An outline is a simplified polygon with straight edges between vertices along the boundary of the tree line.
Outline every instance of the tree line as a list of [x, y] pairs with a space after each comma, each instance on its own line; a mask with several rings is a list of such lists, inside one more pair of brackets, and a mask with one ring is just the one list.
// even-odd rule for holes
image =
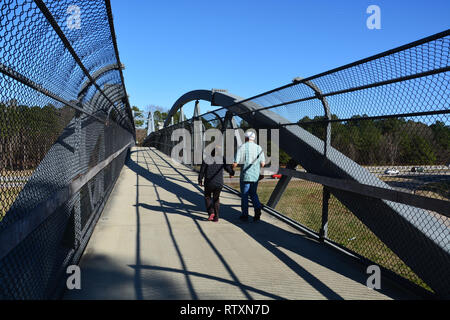
[[[148, 113], [153, 111], [154, 123], [154, 127], [157, 129], [168, 117], [168, 111], [163, 108], [159, 106], [154, 105], [150, 105], [144, 108], [147, 110], [143, 110], [136, 106], [134, 106], [131, 108], [133, 112], [135, 125], [136, 128], [147, 128], [148, 124]], [[180, 110], [173, 115], [174, 120], [174, 124], [177, 124], [180, 120], [181, 114]]]
[[[433, 122], [426, 123], [403, 118], [369, 119], [367, 115], [355, 115], [348, 121], [343, 122], [339, 121], [331, 122], [331, 142], [332, 146], [356, 162], [362, 165], [384, 166], [403, 165], [448, 165], [450, 161], [450, 126], [438, 118]], [[298, 122], [301, 127], [321, 139], [325, 141], [327, 123], [322, 115], [311, 118], [306, 116]], [[167, 112], [160, 108], [154, 114], [155, 122], [164, 121], [167, 117]], [[219, 121], [202, 119], [206, 129], [213, 127], [220, 127]], [[280, 164], [286, 164], [290, 159], [286, 152], [280, 149]], [[251, 126], [242, 119], [238, 126], [246, 131]], [[336, 115], [332, 115], [332, 120], [340, 120]], [[179, 118], [179, 112], [174, 116]], [[268, 148], [270, 151], [270, 140]]]
[[[394, 165], [448, 165], [450, 161], [450, 126], [441, 121], [437, 120], [432, 124], [428, 125], [422, 122], [400, 118], [374, 119], [367, 119], [367, 115], [354, 115], [351, 121], [331, 123], [331, 146], [361, 165], [385, 166]], [[323, 115], [312, 118], [306, 116], [299, 121], [300, 126], [320, 139], [325, 141], [327, 124]], [[286, 152], [280, 149], [280, 164], [287, 164], [290, 159]], [[239, 127], [246, 130], [251, 127], [246, 121], [242, 120]], [[337, 115], [332, 115], [332, 120], [338, 120]]]
[[[441, 121], [437, 120], [432, 124], [428, 125], [422, 122], [401, 118], [367, 119], [367, 115], [354, 115], [349, 122], [331, 122], [331, 142], [332, 146], [353, 160], [362, 165], [447, 165], [450, 161], [450, 126]], [[321, 139], [325, 139], [326, 123], [313, 123], [324, 119], [324, 117], [316, 117], [312, 119], [305, 117], [299, 121], [300, 126]], [[337, 120], [337, 116], [333, 114], [332, 119]]]
[[4, 174], [7, 171], [15, 171], [30, 170], [36, 168], [74, 115], [74, 110], [67, 106], [61, 108], [57, 108], [50, 104], [43, 107], [19, 105], [14, 100], [7, 103], [0, 103], [0, 174]]

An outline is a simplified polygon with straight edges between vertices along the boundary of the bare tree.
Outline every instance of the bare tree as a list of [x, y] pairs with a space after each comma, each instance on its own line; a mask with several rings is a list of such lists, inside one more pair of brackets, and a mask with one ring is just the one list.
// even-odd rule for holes
[[397, 161], [400, 149], [400, 138], [398, 133], [389, 133], [384, 136], [382, 142], [382, 149], [385, 153], [385, 156], [387, 161], [390, 165], [394, 165]]

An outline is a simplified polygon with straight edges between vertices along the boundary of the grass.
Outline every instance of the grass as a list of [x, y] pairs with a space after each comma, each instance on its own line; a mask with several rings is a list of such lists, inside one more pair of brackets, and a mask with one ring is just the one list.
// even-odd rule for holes
[[20, 192], [22, 189], [22, 187], [14, 187], [12, 188], [0, 188], [0, 221], [1, 221], [8, 211], [11, 206], [14, 202], [17, 196]]
[[445, 181], [441, 182], [436, 182], [430, 183], [423, 185], [417, 189], [415, 190], [415, 194], [434, 198], [444, 200], [450, 200], [450, 182], [448, 181]]
[[[407, 265], [374, 234], [349, 210], [337, 199], [331, 194], [329, 206], [328, 238], [361, 255], [377, 264], [382, 266], [392, 271], [416, 284], [425, 288], [431, 290]], [[319, 233], [321, 225], [322, 205], [322, 185], [302, 180], [292, 180], [280, 200], [276, 208], [280, 212], [292, 219]], [[266, 204], [278, 181], [267, 180], [259, 183], [258, 190], [258, 194], [261, 202]], [[239, 190], [239, 183], [231, 183], [230, 186]]]
[[4, 170], [0, 171], [0, 175], [3, 176], [31, 176], [34, 172], [36, 170], [32, 169], [28, 169], [26, 170], [14, 171], [10, 171]]
[[[277, 207], [277, 210], [317, 232], [319, 231], [321, 223], [322, 190], [321, 186], [313, 183], [309, 183], [305, 182], [301, 185], [299, 185], [297, 180], [293, 180], [285, 191]], [[277, 183], [277, 180], [262, 180], [258, 186], [258, 195], [261, 203], [267, 203]], [[239, 183], [231, 183], [230, 186], [238, 190], [239, 190]]]
[[[23, 188], [23, 186], [13, 187], [0, 187], [0, 222], [8, 211], [15, 200], [17, 196]], [[13, 177], [19, 177], [28, 178], [34, 173], [34, 169], [28, 169], [30, 170], [14, 171], [8, 171], [4, 170], [0, 171], [0, 176], [8, 178]]]

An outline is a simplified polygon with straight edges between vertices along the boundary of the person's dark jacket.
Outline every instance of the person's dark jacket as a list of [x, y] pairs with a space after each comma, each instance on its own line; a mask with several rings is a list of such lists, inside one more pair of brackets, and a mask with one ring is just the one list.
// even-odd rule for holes
[[224, 182], [223, 177], [223, 171], [226, 170], [233, 177], [235, 173], [230, 164], [226, 164], [224, 159], [222, 164], [213, 163], [208, 165], [204, 160], [202, 163], [199, 175], [198, 179], [200, 184], [205, 178], [204, 185], [210, 187], [222, 187]]

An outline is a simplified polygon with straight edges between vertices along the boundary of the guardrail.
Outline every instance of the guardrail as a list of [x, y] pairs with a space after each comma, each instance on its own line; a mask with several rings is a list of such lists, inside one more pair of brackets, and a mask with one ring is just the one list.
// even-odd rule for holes
[[[395, 190], [377, 187], [359, 183], [349, 180], [330, 178], [329, 177], [316, 175], [305, 172], [301, 172], [284, 168], [280, 168], [279, 173], [288, 177], [296, 177], [311, 182], [318, 183], [325, 187], [337, 189], [354, 193], [360, 195], [373, 198], [387, 200], [433, 211], [450, 218], [450, 201], [448, 201], [421, 196]], [[327, 221], [322, 221], [323, 225], [327, 224]]]
[[135, 137], [134, 122], [127, 95], [115, 35], [110, 0], [31, 1], [5, 0], [0, 7], [0, 110], [0, 299], [44, 299], [58, 297], [65, 288], [67, 267], [78, 262], [123, 166], [130, 147], [134, 145]]

